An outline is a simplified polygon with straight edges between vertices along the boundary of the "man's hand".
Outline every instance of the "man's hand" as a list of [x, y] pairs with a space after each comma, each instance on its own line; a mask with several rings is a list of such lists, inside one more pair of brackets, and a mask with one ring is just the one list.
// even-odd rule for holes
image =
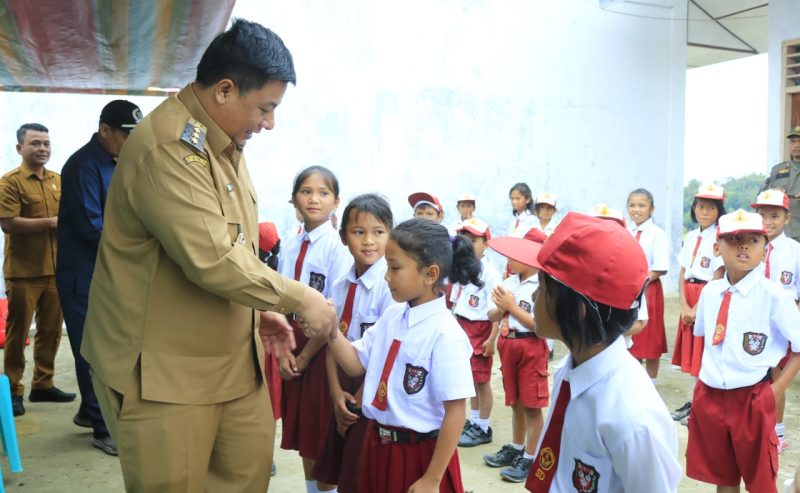
[[306, 286], [302, 303], [295, 311], [298, 316], [298, 322], [306, 335], [309, 337], [327, 337], [332, 336], [333, 332], [338, 330], [336, 312], [332, 304], [327, 300], [317, 291]]
[[260, 312], [260, 321], [259, 332], [265, 351], [273, 354], [279, 357], [290, 355], [296, 345], [292, 327], [289, 324], [285, 316], [279, 313], [266, 311], [267, 312]]

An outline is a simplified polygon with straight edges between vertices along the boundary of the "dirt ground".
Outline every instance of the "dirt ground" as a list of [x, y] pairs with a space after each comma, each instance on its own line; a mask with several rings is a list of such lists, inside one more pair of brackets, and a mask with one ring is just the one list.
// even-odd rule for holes
[[[84, 493], [116, 492], [124, 490], [118, 460], [91, 447], [91, 430], [77, 427], [71, 422], [79, 404], [30, 403], [25, 399], [27, 414], [15, 419], [24, 469], [21, 473], [11, 474], [6, 460], [2, 460], [3, 483], [7, 491], [34, 492], [79, 492]], [[468, 449], [459, 449], [466, 491], [477, 493], [524, 492], [524, 485], [508, 483], [501, 480], [497, 470], [483, 465], [482, 455], [493, 452], [510, 439], [510, 409], [503, 406], [502, 388], [496, 357], [492, 383], [495, 397], [492, 424], [494, 435], [494, 443]], [[796, 381], [787, 394], [786, 427], [790, 448], [780, 456], [779, 486], [794, 471], [800, 461], [800, 385]], [[277, 449], [275, 456], [278, 472], [272, 479], [270, 491], [280, 493], [304, 492], [300, 460], [295, 453]], [[669, 366], [669, 359], [666, 354], [663, 359], [657, 387], [669, 410], [677, 408], [687, 400], [692, 380]], [[64, 390], [77, 392], [72, 355], [64, 336], [58, 358], [56, 370], [56, 384]], [[666, 319], [671, 350], [677, 311], [676, 299], [667, 299]], [[715, 491], [712, 486], [684, 478], [679, 487], [679, 492], [694, 493]], [[680, 445], [679, 458], [683, 464], [687, 435], [686, 428], [676, 423]], [[26, 385], [30, 383], [32, 357], [29, 346], [27, 356], [29, 366], [25, 376]], [[557, 342], [556, 351], [557, 359], [565, 354], [565, 347]]]

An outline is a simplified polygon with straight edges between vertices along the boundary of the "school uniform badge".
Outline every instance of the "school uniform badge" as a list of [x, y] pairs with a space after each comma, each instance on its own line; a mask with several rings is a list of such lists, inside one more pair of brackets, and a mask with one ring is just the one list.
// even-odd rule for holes
[[360, 326], [361, 331], [362, 335], [363, 335], [365, 331], [374, 325], [374, 321], [373, 323], [361, 323]]
[[311, 272], [309, 280], [309, 286], [314, 289], [320, 292], [323, 292], [325, 288], [325, 283], [326, 275], [319, 273]]
[[531, 313], [532, 309], [532, 305], [528, 302], [523, 300], [520, 300], [519, 305], [519, 307], [526, 311], [527, 313]]
[[476, 295], [470, 295], [469, 299], [468, 300], [468, 305], [473, 308], [477, 307], [479, 303], [479, 297]]
[[573, 481], [573, 485], [578, 493], [597, 493], [600, 475], [594, 467], [585, 463], [575, 458], [575, 466], [572, 477]]
[[700, 262], [700, 266], [703, 268], [708, 268], [710, 265], [710, 258], [706, 257], [702, 257]]
[[425, 368], [411, 365], [407, 363], [406, 365], [403, 386], [407, 394], [412, 395], [421, 391], [425, 384], [428, 372]]
[[749, 354], [754, 356], [762, 353], [765, 348], [768, 337], [765, 333], [746, 332], [743, 336], [743, 350]]
[[793, 277], [793, 273], [788, 271], [782, 271], [781, 274], [780, 280], [783, 285], [788, 285], [792, 283]]

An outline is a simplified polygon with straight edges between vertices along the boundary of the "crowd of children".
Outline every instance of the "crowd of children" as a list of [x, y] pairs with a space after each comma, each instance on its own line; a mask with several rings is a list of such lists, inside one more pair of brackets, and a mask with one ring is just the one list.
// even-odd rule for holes
[[[777, 189], [761, 192], [752, 205], [755, 213], [740, 210], [726, 215], [724, 189], [715, 185], [700, 186], [690, 212], [698, 228], [687, 233], [678, 257], [680, 311], [671, 363], [695, 378], [688, 402], [670, 415], [656, 389], [660, 358], [667, 350], [662, 279], [670, 265], [667, 234], [654, 222], [655, 202], [651, 192], [640, 187], [627, 195], [627, 215], [602, 203], [585, 214], [570, 212], [557, 222], [557, 199], [551, 192], [534, 195], [526, 183], [515, 183], [508, 193], [514, 219], [505, 237], [493, 235], [489, 224], [475, 217], [477, 197], [466, 193], [457, 198], [458, 221], [445, 228], [443, 202], [427, 191], [408, 196], [414, 218], [396, 225], [388, 200], [377, 194], [361, 194], [344, 207], [339, 231], [330, 221], [339, 205], [339, 182], [330, 170], [316, 165], [298, 173], [290, 199], [303, 226], [282, 243], [273, 224], [260, 225], [261, 259], [283, 274], [314, 287], [332, 301], [340, 323], [331, 334], [304, 333], [301, 319], [287, 317], [298, 345], [289, 358], [268, 358], [265, 373], [277, 419], [282, 418], [282, 448], [300, 452], [308, 491], [377, 492], [464, 492], [457, 449], [493, 443], [491, 374], [495, 351], [499, 357], [505, 403], [512, 411], [510, 440], [482, 460], [506, 481], [523, 482], [531, 492], [675, 492], [681, 477], [674, 420], [688, 426], [687, 476], [716, 485], [719, 492], [738, 491], [741, 480], [749, 491], [776, 491], [777, 455], [788, 447], [783, 424], [784, 392], [800, 368], [800, 357], [790, 349], [800, 346], [800, 244], [782, 234], [790, 216], [787, 195]], [[569, 352], [554, 368], [552, 394], [548, 384], [552, 340], [562, 340]], [[487, 259], [488, 248], [508, 261], [502, 275]]]

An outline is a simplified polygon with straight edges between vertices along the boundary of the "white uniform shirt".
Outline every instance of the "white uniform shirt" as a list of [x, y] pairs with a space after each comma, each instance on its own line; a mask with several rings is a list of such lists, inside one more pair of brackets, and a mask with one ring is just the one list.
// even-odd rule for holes
[[352, 341], [360, 339], [364, 331], [376, 323], [378, 319], [388, 307], [396, 303], [392, 297], [387, 283], [384, 278], [387, 268], [386, 259], [382, 257], [362, 274], [360, 278], [356, 278], [354, 263], [345, 276], [334, 282], [330, 294], [337, 311], [337, 318], [340, 322], [351, 283], [357, 284], [352, 310], [350, 323], [347, 334], [347, 338]]
[[[424, 434], [440, 428], [444, 417], [444, 401], [468, 398], [475, 395], [470, 360], [473, 350], [465, 333], [447, 308], [443, 296], [412, 308], [407, 303], [390, 306], [373, 327], [365, 333], [361, 339], [353, 343], [362, 366], [366, 369], [362, 409], [365, 416], [385, 425], [407, 428]], [[381, 411], [372, 405], [391, 344], [395, 339], [402, 341], [387, 383], [387, 411]]]
[[[678, 447], [675, 426], [668, 413], [665, 405], [643, 368], [627, 351], [623, 339], [619, 338], [607, 348], [576, 368], [570, 355], [565, 356], [555, 374], [551, 402], [556, 403], [563, 379], [569, 380], [571, 398], [565, 413], [557, 471], [550, 488], [551, 493], [573, 493], [578, 490], [574, 483], [580, 479], [595, 487], [584, 489], [603, 493], [634, 492], [663, 493], [676, 491], [682, 475], [677, 456]], [[537, 453], [550, 422], [553, 413], [549, 413], [537, 447]], [[534, 462], [531, 473], [535, 473], [537, 466]]]
[[329, 221], [308, 232], [304, 232], [288, 239], [281, 249], [279, 257], [278, 270], [282, 275], [294, 279], [295, 266], [303, 241], [308, 238], [310, 242], [305, 256], [299, 281], [314, 288], [325, 296], [329, 298], [330, 288], [334, 281], [343, 276], [352, 261], [349, 251], [342, 243], [338, 233]]
[[[509, 277], [503, 281], [503, 287], [507, 290], [513, 292], [515, 297], [516, 303], [520, 308], [533, 315], [534, 305], [532, 298], [533, 293], [539, 288], [538, 275], [533, 275], [522, 282], [518, 273]], [[530, 332], [513, 314], [509, 314], [508, 321], [508, 328], [514, 330], [521, 332]]]
[[[636, 237], [637, 233], [641, 232], [639, 243], [645, 253], [648, 263], [648, 270], [661, 272], [669, 270], [669, 245], [664, 230], [655, 224], [651, 218], [641, 224], [630, 229], [632, 235]], [[696, 240], [692, 240], [691, 249], [688, 253], [690, 259]], [[684, 244], [688, 244], [685, 240]]]
[[550, 222], [547, 226], [543, 228], [538, 218], [533, 222], [533, 227], [540, 230], [540, 231], [544, 232], [547, 237], [551, 236], [558, 224], [558, 222], [553, 217]]
[[502, 278], [496, 268], [489, 263], [487, 257], [485, 256], [481, 258], [482, 270], [480, 278], [484, 285], [481, 289], [471, 283], [465, 286], [460, 284], [455, 284], [452, 289], [450, 295], [450, 302], [454, 304], [453, 313], [473, 321], [484, 321], [488, 320], [488, 312], [496, 307], [491, 300], [491, 294], [493, 289], [502, 282]]
[[[686, 235], [680, 252], [678, 256], [678, 262], [681, 267], [685, 269], [684, 279], [695, 278], [701, 280], [710, 281], [713, 277], [714, 272], [718, 269], [723, 266], [721, 257], [714, 256], [713, 249], [718, 228], [716, 224], [713, 224], [700, 233], [699, 228], [691, 231]], [[698, 236], [702, 237], [701, 243], [698, 250], [694, 261], [692, 261], [692, 256]]]
[[[710, 282], [703, 289], [700, 296], [694, 328], [694, 336], [705, 336], [704, 350], [699, 377], [706, 385], [719, 389], [734, 389], [754, 385], [763, 379], [771, 368], [776, 366], [786, 354], [789, 341], [794, 348], [800, 348], [800, 314], [792, 298], [786, 291], [754, 269], [736, 284], [731, 286], [726, 276], [721, 279]], [[712, 342], [719, 310], [724, 293], [728, 289], [732, 290], [725, 336], [720, 344], [713, 346]]]
[[[800, 243], [793, 239], [788, 237], [783, 232], [766, 246], [768, 250], [772, 245], [772, 250], [769, 254], [770, 275], [769, 279], [778, 283], [796, 300], [800, 299]], [[764, 276], [766, 272], [766, 257], [759, 267], [759, 270]]]
[[539, 223], [538, 218], [529, 211], [525, 210], [514, 218], [511, 223], [509, 229], [509, 236], [522, 238], [532, 227], [538, 227]]

